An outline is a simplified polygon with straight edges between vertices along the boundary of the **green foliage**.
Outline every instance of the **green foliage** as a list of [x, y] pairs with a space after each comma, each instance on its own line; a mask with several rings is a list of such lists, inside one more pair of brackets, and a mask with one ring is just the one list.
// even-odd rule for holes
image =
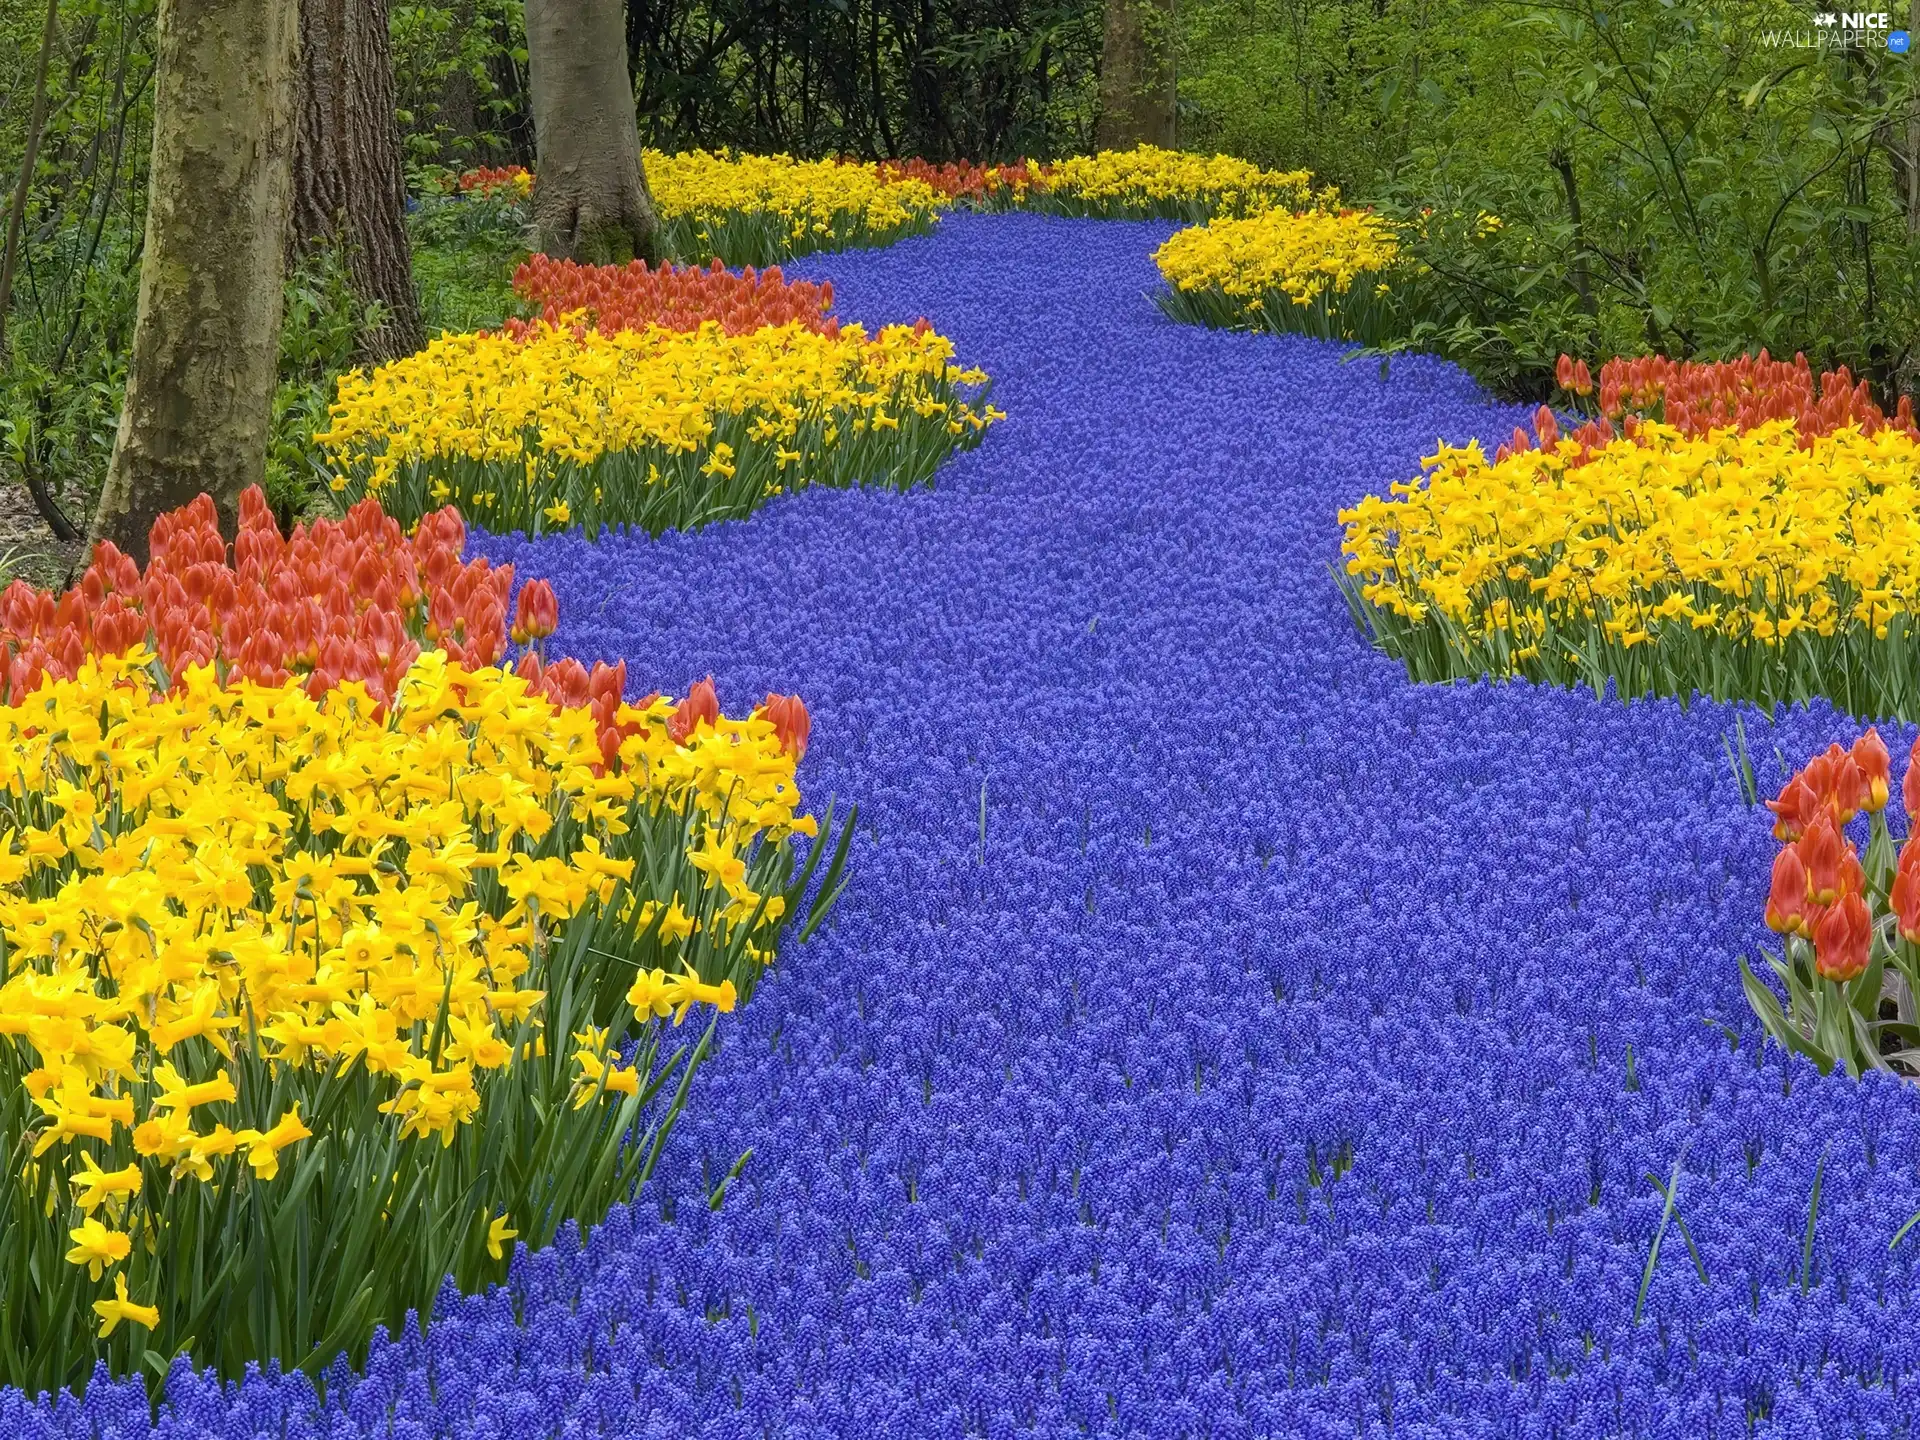
[[1920, 248], [1908, 227], [1910, 119], [1920, 98], [1914, 66], [1884, 51], [1797, 48], [1787, 37], [1813, 34], [1804, 13], [1777, 0], [1729, 0], [1681, 7], [1654, 0], [1562, 0], [1525, 6], [1492, 0], [1389, 0], [1365, 7], [1336, 0], [1194, 0], [1183, 8], [1183, 145], [1233, 150], [1267, 165], [1306, 166], [1359, 200], [1410, 220], [1429, 207], [1453, 217], [1493, 213], [1505, 223], [1497, 245], [1463, 245], [1461, 228], [1438, 225], [1413, 251], [1433, 272], [1399, 348], [1440, 349], [1507, 393], [1540, 396], [1560, 349], [1595, 359], [1647, 351], [1713, 359], [1765, 346], [1780, 354], [1804, 351], [1816, 365], [1847, 364], [1888, 390], [1911, 382], [1920, 316]]
[[506, 318], [522, 313], [511, 286], [512, 270], [528, 255], [526, 207], [503, 197], [428, 194], [416, 203], [409, 216], [415, 282], [422, 299], [427, 335], [498, 327]]
[[1100, 0], [737, 0], [661, 0], [627, 6], [628, 44], [644, 131], [650, 143], [669, 149], [728, 146], [753, 152], [994, 161], [1085, 150], [1092, 139], [1101, 26]]
[[[46, 121], [27, 198], [5, 345], [0, 351], [0, 478], [6, 483], [40, 482], [79, 527], [83, 528], [112, 447], [135, 314], [151, 127], [153, 0], [68, 0], [60, 6], [57, 41], [47, 79]], [[0, 0], [0, 174], [9, 205], [22, 163], [45, 9], [37, 0]]]
[[338, 251], [328, 247], [303, 258], [288, 277], [280, 346], [279, 384], [274, 395], [264, 491], [283, 529], [312, 510], [321, 492], [312, 436], [325, 428], [337, 378], [357, 362], [358, 336], [379, 324], [380, 306], [360, 304], [352, 292], [345, 264]]
[[524, 6], [517, 0], [428, 0], [393, 5], [389, 16], [398, 118], [409, 160], [466, 167], [504, 158], [531, 164], [531, 133], [525, 98], [526, 53], [523, 28]]

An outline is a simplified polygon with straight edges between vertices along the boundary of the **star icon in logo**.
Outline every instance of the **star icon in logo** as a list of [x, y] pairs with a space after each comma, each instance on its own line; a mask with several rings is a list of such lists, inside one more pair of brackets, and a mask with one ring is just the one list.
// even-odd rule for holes
[[1836, 15], [1830, 12], [1822, 12], [1814, 15], [1814, 25], [1821, 27], [1830, 27], [1835, 25], [1837, 19]]

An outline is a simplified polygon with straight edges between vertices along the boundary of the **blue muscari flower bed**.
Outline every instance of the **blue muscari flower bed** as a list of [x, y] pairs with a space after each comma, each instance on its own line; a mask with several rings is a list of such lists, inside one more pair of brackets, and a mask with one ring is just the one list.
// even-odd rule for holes
[[[849, 320], [925, 314], [992, 373], [1009, 420], [926, 493], [807, 492], [743, 522], [656, 543], [488, 540], [489, 551], [557, 582], [567, 653], [629, 660], [638, 685], [677, 688], [713, 669], [730, 706], [796, 689], [814, 710], [807, 793], [859, 800], [866, 835], [839, 915], [736, 1017], [650, 1190], [585, 1243], [522, 1257], [507, 1289], [451, 1302], [433, 1331], [378, 1344], [363, 1374], [334, 1371], [322, 1405], [305, 1379], [258, 1378], [229, 1390], [176, 1368], [158, 1426], [169, 1437], [1048, 1437], [1842, 1437], [1907, 1434], [1920, 1367], [1919, 1232], [1890, 1253], [1887, 1241], [1920, 1203], [1920, 1096], [1886, 1080], [1827, 1078], [1761, 1044], [1734, 962], [1757, 947], [1772, 847], [1764, 813], [1745, 808], [1722, 750], [1736, 707], [1613, 702], [1520, 686], [1418, 687], [1356, 636], [1332, 580], [1339, 507], [1415, 472], [1436, 438], [1500, 437], [1522, 418], [1437, 361], [1341, 364], [1332, 345], [1176, 326], [1145, 297], [1164, 226], [952, 215], [935, 237], [795, 267], [833, 280]], [[153, 1427], [139, 1387], [97, 1382], [79, 1402], [0, 1397], [0, 1436], [145, 1437]], [[1768, 728], [1748, 710], [1763, 788], [1856, 724], [1823, 710]], [[1669, 1177], [1682, 1154], [1676, 1202], [1710, 1284], [1670, 1223], [1637, 1325], [1633, 1315]], [[1803, 1269], [1815, 1165], [1826, 1155], [1810, 1272]], [[706, 1196], [749, 1146], [753, 1155], [716, 1212]]]

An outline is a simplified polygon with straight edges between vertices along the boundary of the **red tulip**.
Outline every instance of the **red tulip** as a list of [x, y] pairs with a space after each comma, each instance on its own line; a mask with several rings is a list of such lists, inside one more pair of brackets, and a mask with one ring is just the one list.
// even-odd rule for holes
[[1920, 942], [1920, 843], [1910, 837], [1900, 854], [1889, 899], [1900, 933], [1910, 941]]
[[1866, 783], [1868, 793], [1864, 809], [1877, 812], [1885, 806], [1890, 792], [1890, 753], [1875, 729], [1871, 728], [1857, 739], [1851, 749], [1851, 757]]
[[1796, 850], [1791, 847], [1780, 850], [1774, 862], [1770, 892], [1764, 917], [1769, 928], [1781, 933], [1806, 933], [1809, 917], [1809, 885], [1807, 871]]
[[711, 675], [692, 686], [689, 693], [669, 718], [667, 725], [668, 735], [678, 744], [685, 744], [702, 722], [712, 725], [717, 723], [720, 713], [716, 692]]
[[806, 707], [798, 696], [784, 696], [769, 694], [764, 705], [764, 716], [773, 724], [776, 736], [783, 750], [793, 755], [796, 761], [803, 758], [809, 741], [811, 721]]
[[1917, 738], [1909, 754], [1908, 768], [1903, 781], [1903, 805], [1910, 819], [1920, 818], [1920, 738]]
[[587, 670], [575, 658], [567, 657], [547, 667], [543, 679], [546, 694], [558, 705], [567, 708], [580, 708], [588, 702], [590, 681]]
[[1819, 797], [1808, 783], [1804, 774], [1796, 774], [1783, 788], [1776, 800], [1765, 803], [1776, 816], [1773, 832], [1775, 839], [1789, 843], [1797, 841], [1806, 833], [1808, 827], [1824, 812]]
[[1864, 808], [1869, 797], [1869, 784], [1852, 756], [1833, 742], [1824, 753], [1809, 761], [1802, 774], [1819, 799], [1824, 803], [1838, 825], [1844, 825]]
[[1839, 899], [1845, 889], [1843, 857], [1852, 850], [1828, 817], [1822, 814], [1797, 843], [1797, 851], [1808, 876], [1808, 898], [1816, 905], [1831, 905]]
[[1872, 932], [1870, 915], [1863, 897], [1855, 892], [1845, 896], [1822, 916], [1815, 927], [1814, 940], [1817, 969], [1823, 977], [1841, 983], [1851, 981], [1864, 972], [1870, 957]]
[[604, 710], [609, 720], [616, 713], [623, 699], [626, 683], [626, 663], [624, 659], [611, 666], [597, 660], [591, 668], [589, 678], [589, 692], [594, 705]]

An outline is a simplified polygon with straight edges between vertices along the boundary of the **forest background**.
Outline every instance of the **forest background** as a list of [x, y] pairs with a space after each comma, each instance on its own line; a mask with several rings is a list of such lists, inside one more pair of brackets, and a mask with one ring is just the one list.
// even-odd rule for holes
[[[1449, 354], [1502, 394], [1544, 397], [1561, 351], [1593, 359], [1650, 351], [1713, 359], [1760, 348], [1852, 369], [1889, 397], [1920, 377], [1920, 60], [1877, 47], [1823, 45], [1811, 11], [1772, 0], [1549, 0], [626, 0], [627, 57], [643, 141], [657, 148], [994, 161], [1081, 154], [1116, 136], [1115, 34], [1155, 58], [1152, 100], [1130, 129], [1190, 150], [1229, 152], [1271, 167], [1300, 168], [1408, 224], [1417, 257], [1441, 281], [1404, 345]], [[57, 533], [83, 531], [114, 444], [139, 283], [155, 73], [155, 0], [0, 0], [0, 179], [7, 181], [7, 236], [0, 274], [0, 481]], [[512, 305], [506, 280], [521, 239], [475, 210], [432, 201], [449, 176], [468, 166], [535, 163], [523, 7], [517, 0], [352, 1], [385, 17], [410, 200], [407, 219], [421, 334], [499, 321]], [[307, 438], [323, 420], [337, 373], [379, 353], [383, 316], [368, 312], [336, 247], [302, 245], [288, 274], [268, 479], [283, 517], [316, 504]], [[1890, 22], [1920, 31], [1920, 0]]]

